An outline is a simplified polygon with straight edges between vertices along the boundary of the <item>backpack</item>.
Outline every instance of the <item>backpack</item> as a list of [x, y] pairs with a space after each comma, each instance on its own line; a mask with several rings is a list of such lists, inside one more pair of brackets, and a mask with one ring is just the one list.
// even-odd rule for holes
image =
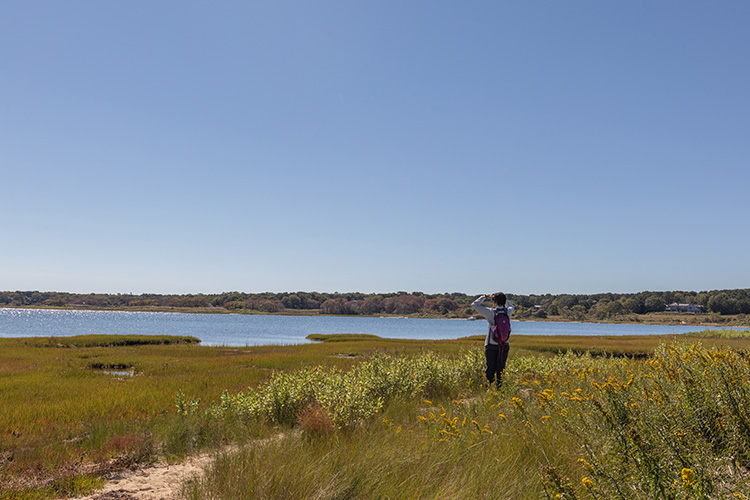
[[497, 307], [494, 312], [494, 321], [495, 323], [492, 327], [492, 339], [497, 343], [507, 343], [511, 332], [510, 319], [506, 309], [503, 307]]

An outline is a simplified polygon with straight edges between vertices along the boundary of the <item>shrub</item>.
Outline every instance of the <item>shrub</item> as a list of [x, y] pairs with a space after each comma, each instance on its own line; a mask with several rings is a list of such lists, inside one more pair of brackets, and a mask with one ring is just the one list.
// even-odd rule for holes
[[246, 419], [260, 418], [273, 423], [292, 425], [299, 423], [300, 413], [309, 410], [311, 404], [325, 412], [333, 424], [339, 428], [351, 427], [369, 418], [380, 410], [387, 401], [394, 398], [424, 394], [430, 396], [455, 393], [481, 377], [483, 355], [479, 349], [474, 349], [455, 359], [451, 359], [429, 352], [410, 358], [379, 354], [346, 372], [331, 368], [309, 368], [293, 372], [277, 372], [269, 381], [256, 390], [252, 390], [232, 396], [225, 392], [218, 403], [206, 410], [212, 414], [220, 417], [230, 414]]

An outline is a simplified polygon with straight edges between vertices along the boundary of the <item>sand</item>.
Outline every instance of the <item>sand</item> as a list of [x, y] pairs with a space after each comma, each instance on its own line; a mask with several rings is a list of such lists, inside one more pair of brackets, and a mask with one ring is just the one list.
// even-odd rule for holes
[[182, 463], [176, 464], [159, 463], [134, 470], [127, 470], [119, 471], [109, 478], [104, 488], [93, 494], [83, 497], [79, 497], [74, 500], [167, 500], [174, 499], [180, 493], [183, 482], [193, 477], [200, 476], [204, 468], [210, 464], [215, 456], [210, 454], [202, 454], [191, 458]]

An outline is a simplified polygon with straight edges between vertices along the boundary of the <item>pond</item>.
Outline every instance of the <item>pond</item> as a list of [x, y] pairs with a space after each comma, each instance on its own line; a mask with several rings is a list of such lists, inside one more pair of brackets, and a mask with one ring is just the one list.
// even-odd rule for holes
[[[325, 334], [352, 333], [371, 334], [386, 338], [409, 339], [450, 339], [487, 334], [487, 322], [482, 319], [474, 321], [467, 320], [328, 316], [251, 315], [243, 314], [197, 314], [181, 313], [28, 309], [0, 308], [0, 337], [61, 337], [92, 334], [187, 335], [199, 338], [204, 345], [246, 346], [255, 345], [281, 345], [309, 343], [305, 336], [315, 333]], [[708, 329], [704, 327], [682, 325], [611, 324], [519, 321], [513, 320], [513, 334], [536, 335], [644, 335], [683, 333]]]

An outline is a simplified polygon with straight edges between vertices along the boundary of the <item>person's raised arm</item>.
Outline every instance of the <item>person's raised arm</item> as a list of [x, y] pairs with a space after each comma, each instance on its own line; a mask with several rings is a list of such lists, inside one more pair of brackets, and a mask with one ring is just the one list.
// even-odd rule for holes
[[471, 304], [474, 309], [487, 320], [494, 319], [494, 312], [490, 309], [482, 305], [482, 303], [486, 297], [485, 295], [481, 295], [481, 296], [474, 300], [475, 301]]

